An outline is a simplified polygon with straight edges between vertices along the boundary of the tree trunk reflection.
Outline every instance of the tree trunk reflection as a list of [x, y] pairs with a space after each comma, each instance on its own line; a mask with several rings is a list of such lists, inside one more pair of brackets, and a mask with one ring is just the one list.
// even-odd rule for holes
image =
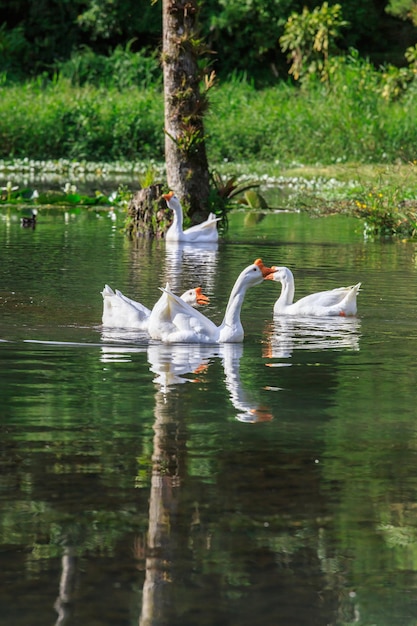
[[179, 533], [176, 533], [176, 517], [180, 492], [181, 479], [183, 475], [183, 460], [185, 452], [185, 439], [179, 423], [172, 418], [179, 413], [172, 408], [175, 401], [174, 395], [170, 393], [166, 395], [158, 390], [155, 401], [155, 415], [153, 449], [153, 464], [149, 508], [149, 525], [147, 543], [146, 574], [143, 590], [142, 609], [140, 619], [140, 626], [157, 626], [169, 623], [172, 604], [172, 585], [174, 581], [174, 559], [179, 547], [178, 542]]

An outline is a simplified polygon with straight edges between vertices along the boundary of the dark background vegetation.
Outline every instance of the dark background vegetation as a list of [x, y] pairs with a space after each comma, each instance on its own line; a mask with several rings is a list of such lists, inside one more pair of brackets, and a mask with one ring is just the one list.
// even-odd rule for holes
[[[130, 51], [157, 54], [160, 50], [162, 25], [160, 0], [153, 4], [148, 0], [0, 0], [0, 70], [3, 82], [18, 81], [41, 75], [51, 77], [62, 69], [76, 55], [82, 55], [84, 64], [87, 57], [93, 55], [111, 56], [117, 48], [129, 46]], [[287, 77], [288, 64], [279, 44], [279, 38], [283, 33], [284, 24], [292, 12], [301, 12], [304, 6], [311, 9], [320, 4], [317, 0], [254, 0], [246, 2], [239, 0], [205, 0], [201, 5], [200, 21], [202, 34], [214, 52], [212, 63], [219, 77], [225, 77], [234, 72], [242, 72], [262, 85]], [[344, 29], [339, 45], [342, 51], [354, 48], [377, 66], [385, 63], [404, 64], [404, 50], [415, 43], [417, 30], [410, 20], [392, 16], [386, 10], [390, 3], [382, 0], [341, 0], [343, 17], [350, 25]]]

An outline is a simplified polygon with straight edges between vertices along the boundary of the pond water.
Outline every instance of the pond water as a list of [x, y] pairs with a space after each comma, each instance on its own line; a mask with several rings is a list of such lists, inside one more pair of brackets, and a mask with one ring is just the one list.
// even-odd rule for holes
[[[233, 625], [294, 626], [363, 624], [411, 625], [417, 622], [417, 404], [416, 399], [417, 279], [416, 244], [364, 241], [360, 222], [339, 216], [315, 219], [303, 214], [233, 215], [227, 237], [212, 249], [168, 248], [164, 241], [128, 241], [121, 232], [123, 216], [82, 210], [71, 213], [41, 209], [35, 230], [20, 227], [18, 213], [2, 208], [0, 226], [0, 382], [1, 386], [0, 495], [0, 624], [19, 626], [49, 624], [117, 626]], [[159, 296], [158, 288], [169, 280], [177, 293], [200, 283], [211, 300], [204, 313], [220, 324], [230, 290], [240, 270], [259, 256], [269, 265], [289, 265], [296, 277], [296, 298], [311, 292], [362, 281], [357, 318], [328, 320], [272, 319], [272, 308], [281, 287], [270, 280], [248, 291], [242, 313], [246, 341], [240, 346], [159, 345], [139, 331], [107, 331], [101, 327], [102, 299], [100, 293], [106, 283], [150, 307]]]

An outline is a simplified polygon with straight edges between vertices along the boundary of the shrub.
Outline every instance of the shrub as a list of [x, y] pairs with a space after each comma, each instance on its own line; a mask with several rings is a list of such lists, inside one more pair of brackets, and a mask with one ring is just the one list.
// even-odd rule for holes
[[65, 158], [113, 161], [120, 159], [144, 159], [152, 157], [163, 160], [163, 103], [161, 93], [155, 90], [130, 89], [123, 92], [86, 87], [79, 89], [72, 88], [67, 81], [61, 80], [44, 89], [34, 82], [21, 87], [9, 87], [3, 91], [0, 101], [0, 154], [6, 157], [27, 157], [37, 159], [50, 159]]
[[95, 53], [91, 48], [85, 46], [72, 54], [70, 59], [57, 66], [59, 75], [70, 80], [71, 84], [78, 87], [88, 84], [96, 87], [115, 88], [121, 91], [130, 87], [138, 87], [144, 89], [162, 85], [162, 72], [156, 51], [148, 51], [132, 52], [131, 47], [135, 40], [131, 40], [125, 47], [117, 46], [110, 56]]

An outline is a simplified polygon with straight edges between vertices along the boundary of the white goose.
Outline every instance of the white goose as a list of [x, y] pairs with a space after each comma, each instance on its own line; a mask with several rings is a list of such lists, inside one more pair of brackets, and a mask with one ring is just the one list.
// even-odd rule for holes
[[[147, 331], [151, 310], [140, 303], [132, 300], [124, 295], [118, 290], [114, 291], [107, 284], [101, 293], [103, 297], [103, 306], [102, 325], [108, 328], [133, 328]], [[180, 298], [191, 306], [205, 305], [209, 303], [209, 298], [203, 294], [201, 286], [188, 290]], [[169, 282], [166, 287], [169, 289]]]
[[247, 289], [262, 282], [272, 268], [265, 267], [259, 258], [254, 263], [242, 271], [237, 279], [231, 292], [222, 325], [217, 326], [200, 312], [195, 310], [168, 289], [163, 289], [163, 294], [152, 310], [149, 321], [148, 331], [151, 338], [161, 340], [166, 343], [190, 342], [201, 343], [212, 343], [243, 342], [244, 332], [240, 318], [241, 309]]
[[182, 207], [179, 200], [172, 191], [162, 196], [166, 201], [168, 207], [174, 212], [173, 222], [167, 231], [165, 239], [169, 242], [211, 243], [218, 241], [217, 221], [221, 218], [216, 218], [214, 214], [210, 213], [207, 220], [199, 224], [183, 230], [183, 214]]
[[284, 315], [317, 316], [351, 316], [356, 315], [357, 309], [356, 299], [361, 285], [361, 283], [352, 286], [337, 288], [330, 290], [314, 293], [304, 297], [294, 303], [293, 301], [295, 291], [294, 278], [291, 270], [286, 267], [277, 267], [273, 266], [270, 274], [266, 278], [274, 281], [281, 282], [282, 288], [280, 296], [275, 303], [273, 311], [275, 316]]

